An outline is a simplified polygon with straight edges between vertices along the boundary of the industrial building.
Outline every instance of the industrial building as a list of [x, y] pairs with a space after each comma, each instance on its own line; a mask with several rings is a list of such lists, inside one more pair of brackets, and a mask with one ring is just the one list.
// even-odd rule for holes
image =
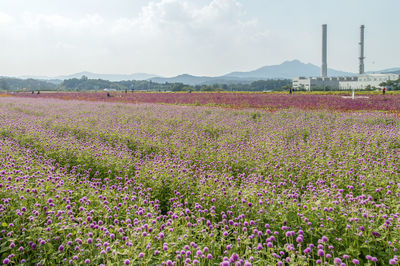
[[357, 80], [351, 81], [341, 81], [340, 80], [338, 89], [343, 90], [353, 90], [351, 89], [360, 90], [367, 89], [368, 87], [372, 87], [381, 88], [380, 84], [387, 81], [392, 80], [396, 80], [400, 78], [400, 75], [396, 74], [392, 74], [388, 73], [389, 74], [361, 74], [354, 78]]
[[396, 80], [400, 78], [400, 75], [396, 74], [366, 74], [364, 71], [364, 32], [365, 26], [361, 24], [360, 31], [360, 38], [359, 75], [350, 77], [327, 77], [327, 24], [322, 24], [322, 54], [321, 77], [297, 77], [293, 79], [292, 86], [294, 90], [306, 90], [308, 91], [317, 89], [340, 90], [362, 90], [371, 87], [381, 88], [380, 84], [389, 80]]
[[400, 75], [396, 74], [362, 74], [357, 76], [349, 77], [310, 77], [312, 78], [304, 77], [298, 77], [294, 78], [292, 82], [292, 86], [294, 90], [307, 90], [307, 91], [319, 89], [336, 90], [362, 90], [371, 87], [381, 88], [380, 84], [389, 80], [396, 80], [400, 78]]

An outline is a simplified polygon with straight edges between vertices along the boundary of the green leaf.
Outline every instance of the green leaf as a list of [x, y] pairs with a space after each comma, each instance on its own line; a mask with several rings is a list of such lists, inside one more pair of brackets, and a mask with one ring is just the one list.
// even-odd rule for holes
[[9, 246], [7, 246], [5, 247], [0, 250], [0, 254], [4, 254], [6, 251], [10, 250]]

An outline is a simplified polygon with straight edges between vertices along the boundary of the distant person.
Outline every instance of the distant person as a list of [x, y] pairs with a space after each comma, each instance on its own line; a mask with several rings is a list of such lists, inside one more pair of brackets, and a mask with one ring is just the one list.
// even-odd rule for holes
[[382, 93], [384, 96], [385, 94], [386, 88], [384, 87], [383, 86]]
[[125, 89], [125, 93], [127, 93], [127, 89]]
[[289, 89], [289, 94], [292, 94], [292, 88]]
[[31, 94], [34, 94], [34, 91], [32, 91]]
[[107, 97], [111, 97], [110, 93], [107, 93]]
[[37, 94], [40, 94], [40, 91], [38, 91]]

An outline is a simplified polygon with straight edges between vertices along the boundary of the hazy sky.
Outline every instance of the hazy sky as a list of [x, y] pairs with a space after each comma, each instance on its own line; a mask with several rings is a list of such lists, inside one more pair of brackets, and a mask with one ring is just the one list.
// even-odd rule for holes
[[87, 71], [102, 73], [127, 73], [142, 72], [170, 76], [184, 73], [215, 76], [234, 71], [249, 71], [265, 65], [279, 64], [286, 60], [298, 59], [306, 63], [321, 64], [321, 24], [328, 23], [328, 67], [345, 71], [358, 72], [358, 59], [359, 26], [365, 23], [365, 65], [366, 71], [395, 67], [400, 67], [399, 0], [173, 0], [155, 0], [151, 1], [137, 0], [0, 0], [0, 76], [41, 75], [52, 76]]

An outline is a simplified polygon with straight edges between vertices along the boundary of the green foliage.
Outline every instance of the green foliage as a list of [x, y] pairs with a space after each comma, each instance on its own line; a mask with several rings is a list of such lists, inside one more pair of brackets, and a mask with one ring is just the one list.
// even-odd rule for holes
[[400, 90], [400, 78], [396, 80], [390, 80], [380, 83], [379, 86], [384, 87], [386, 87], [388, 91], [389, 90]]
[[183, 92], [200, 91], [207, 92], [230, 91], [260, 91], [271, 90], [279, 91], [284, 90], [283, 86], [289, 86], [292, 82], [289, 80], [277, 80], [273, 79], [269, 80], [261, 80], [250, 83], [232, 83], [228, 84], [224, 83], [218, 83], [210, 85], [200, 85], [192, 86], [181, 83], [165, 83], [163, 84], [150, 81], [135, 81], [137, 80], [113, 82], [107, 80], [95, 79], [89, 79], [85, 77], [78, 79], [76, 78], [64, 80], [58, 89], [63, 90], [82, 91], [99, 90], [110, 89], [132, 91], [156, 91], [160, 92], [162, 91]]
[[64, 80], [62, 84], [60, 85], [59, 89], [64, 90], [80, 91], [101, 90], [107, 89], [122, 90], [126, 89], [126, 87], [122, 86], [117, 83], [106, 80], [96, 79], [89, 79], [85, 76], [81, 77], [83, 78], [78, 79], [76, 78]]
[[32, 79], [28, 79], [8, 78], [0, 78], [0, 90], [7, 91], [22, 91], [43, 90], [55, 90], [57, 87], [57, 85], [53, 83], [45, 81]]

